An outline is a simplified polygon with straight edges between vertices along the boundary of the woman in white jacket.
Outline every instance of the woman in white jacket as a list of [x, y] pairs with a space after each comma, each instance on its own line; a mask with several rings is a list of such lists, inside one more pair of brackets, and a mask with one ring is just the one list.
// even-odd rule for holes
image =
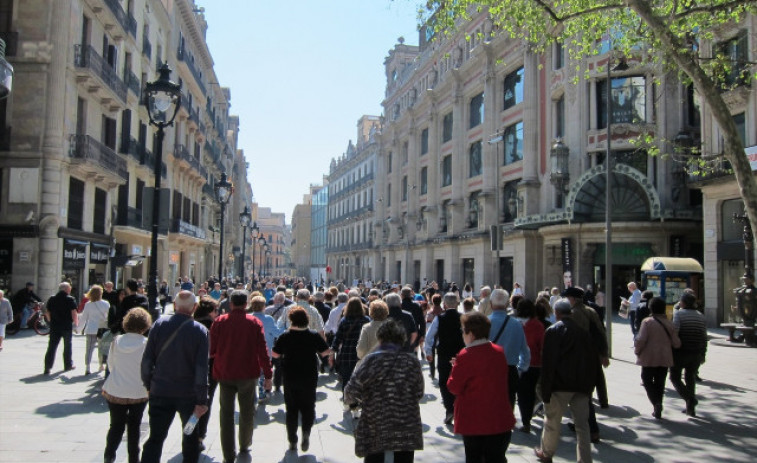
[[[93, 351], [97, 346], [98, 340], [107, 327], [107, 319], [110, 306], [109, 302], [102, 299], [103, 289], [100, 285], [93, 285], [85, 296], [88, 300], [83, 309], [79, 319], [79, 325], [82, 326], [81, 330], [86, 337], [85, 358], [85, 375], [90, 375], [90, 365]], [[103, 359], [98, 355], [100, 371], [103, 371]]]
[[143, 335], [151, 325], [151, 318], [148, 312], [141, 308], [133, 308], [125, 316], [122, 324], [125, 334], [117, 337], [112, 342], [108, 357], [108, 365], [110, 373], [103, 386], [102, 393], [108, 403], [110, 414], [110, 427], [107, 435], [104, 456], [104, 463], [115, 463], [117, 449], [123, 437], [124, 430], [127, 430], [128, 463], [137, 463], [139, 459], [140, 424], [148, 399], [148, 393], [141, 381], [140, 366], [147, 339]]

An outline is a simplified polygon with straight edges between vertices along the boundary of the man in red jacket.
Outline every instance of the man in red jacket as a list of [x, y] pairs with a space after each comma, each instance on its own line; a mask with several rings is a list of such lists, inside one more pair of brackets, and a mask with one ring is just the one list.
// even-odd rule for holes
[[236, 452], [234, 429], [235, 395], [238, 396], [240, 410], [239, 415], [239, 444], [241, 452], [248, 453], [251, 446], [255, 408], [255, 389], [262, 369], [265, 379], [265, 390], [271, 389], [272, 370], [264, 335], [263, 324], [255, 317], [245, 312], [249, 294], [243, 290], [234, 290], [230, 297], [230, 312], [215, 319], [210, 331], [210, 356], [214, 358], [213, 375], [219, 384], [220, 392], [220, 433], [224, 462], [235, 462]]

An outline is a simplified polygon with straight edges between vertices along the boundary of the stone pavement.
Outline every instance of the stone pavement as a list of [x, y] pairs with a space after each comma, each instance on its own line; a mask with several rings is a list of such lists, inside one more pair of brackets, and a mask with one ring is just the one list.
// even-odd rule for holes
[[[713, 329], [707, 362], [700, 371], [704, 381], [698, 385], [699, 405], [696, 419], [681, 413], [684, 404], [672, 388], [668, 386], [662, 422], [651, 418], [652, 409], [640, 384], [640, 367], [636, 366], [627, 321], [617, 318], [613, 326], [614, 359], [606, 372], [611, 405], [607, 410], [598, 410], [602, 441], [593, 447], [594, 461], [615, 463], [680, 462], [754, 462], [757, 458], [757, 399], [757, 349], [730, 346], [723, 342], [724, 333]], [[80, 367], [70, 372], [62, 372], [61, 345], [51, 377], [42, 377], [43, 359], [48, 339], [27, 330], [6, 339], [0, 357], [0, 462], [100, 462], [109, 422], [107, 407], [100, 395], [102, 375], [83, 377], [84, 338], [74, 335], [74, 362]], [[321, 375], [317, 401], [317, 419], [308, 453], [287, 454], [283, 397], [277, 397], [258, 409], [251, 456], [239, 458], [238, 462], [355, 462], [352, 418], [343, 412], [339, 399], [341, 392], [335, 376]], [[464, 462], [463, 442], [443, 422], [444, 414], [438, 391], [426, 374], [426, 395], [421, 406], [425, 449], [416, 453], [416, 462]], [[514, 431], [507, 457], [510, 462], [536, 462], [531, 449], [539, 443], [542, 421], [537, 416], [532, 423], [534, 431], [529, 435]], [[202, 463], [222, 461], [218, 430], [216, 399]], [[163, 461], [180, 463], [180, 425], [177, 417], [164, 447]], [[563, 426], [563, 435], [555, 462], [575, 461], [575, 442], [567, 426]], [[125, 441], [119, 448], [117, 462], [127, 461]], [[146, 411], [142, 428], [143, 442], [148, 431]]]

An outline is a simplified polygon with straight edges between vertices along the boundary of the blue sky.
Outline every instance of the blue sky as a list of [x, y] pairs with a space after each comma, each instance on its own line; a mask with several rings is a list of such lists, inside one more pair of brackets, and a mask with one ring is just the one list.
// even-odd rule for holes
[[417, 45], [417, 0], [340, 0], [326, 1], [304, 0], [277, 1], [245, 0], [196, 0], [197, 5], [204, 7], [208, 24], [207, 41], [215, 63], [215, 71], [221, 85], [231, 89], [231, 113], [240, 117], [239, 147], [244, 150], [249, 163], [248, 176], [256, 200], [262, 207], [271, 207], [274, 212], [284, 212], [289, 224], [294, 206], [301, 201], [311, 183], [320, 183], [332, 158], [340, 156], [357, 133], [356, 122], [363, 114], [380, 115], [385, 86], [383, 61], [400, 36], [405, 37], [407, 44]]

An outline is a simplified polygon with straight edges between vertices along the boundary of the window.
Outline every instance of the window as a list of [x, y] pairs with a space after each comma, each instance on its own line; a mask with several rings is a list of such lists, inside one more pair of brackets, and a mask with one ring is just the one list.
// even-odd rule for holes
[[68, 216], [67, 224], [68, 228], [79, 230], [83, 229], [84, 194], [85, 183], [72, 177], [69, 180]]
[[450, 112], [443, 116], [442, 127], [442, 144], [452, 139], [453, 124], [453, 114], [454, 113]]
[[408, 185], [407, 176], [402, 177], [401, 190], [401, 198], [402, 202], [403, 202], [407, 201], [408, 191]]
[[391, 184], [388, 184], [387, 186], [386, 203], [387, 207], [390, 207], [391, 205]]
[[448, 155], [443, 158], [442, 163], [442, 171], [441, 186], [444, 187], [451, 185], [452, 181], [452, 155]]
[[565, 134], [565, 99], [563, 94], [554, 104], [555, 116], [555, 137], [563, 137]]
[[92, 230], [94, 233], [105, 234], [105, 219], [106, 201], [107, 195], [106, 191], [99, 188], [95, 188], [94, 214], [93, 215], [93, 226]]
[[469, 177], [474, 177], [482, 174], [482, 143], [480, 140], [470, 145], [469, 152]]
[[556, 41], [554, 45], [554, 51], [553, 62], [555, 70], [560, 69], [564, 66], [564, 47], [562, 41]]
[[[628, 76], [630, 77], [613, 78], [612, 81], [611, 101], [612, 105], [612, 123], [641, 123], [646, 121], [646, 96], [645, 77], [641, 76]], [[598, 128], [607, 128], [607, 116], [606, 112], [607, 100], [606, 81], [597, 81], [597, 106]]]
[[424, 195], [427, 194], [428, 188], [428, 168], [426, 167], [422, 167], [420, 173], [420, 195]]
[[428, 128], [424, 128], [421, 132], [420, 143], [420, 154], [423, 155], [427, 154], [429, 149], [429, 140], [428, 138], [429, 134], [429, 130]]
[[103, 115], [102, 118], [102, 141], [104, 145], [111, 149], [115, 151], [116, 149], [117, 130], [116, 129], [116, 120]]
[[407, 164], [408, 160], [409, 143], [406, 141], [402, 143], [401, 160], [403, 166]]
[[479, 225], [479, 215], [480, 209], [479, 196], [479, 192], [475, 192], [471, 194], [469, 202], [469, 223], [468, 221], [469, 228], [477, 228]]
[[717, 49], [717, 55], [720, 55], [725, 62], [718, 63], [721, 67], [722, 85], [725, 89], [744, 84], [749, 77], [748, 66], [748, 44], [746, 32], [742, 32], [730, 40], [718, 44]]
[[392, 171], [392, 152], [389, 152], [387, 156], [387, 173], [391, 173]]
[[504, 82], [504, 105], [503, 110], [506, 110], [522, 102], [524, 97], [524, 84], [523, 80], [524, 74], [524, 68], [522, 67], [506, 76]]
[[504, 165], [506, 165], [519, 161], [523, 159], [523, 122], [521, 121], [506, 128], [504, 132]]
[[480, 93], [471, 99], [469, 107], [470, 113], [469, 128], [475, 127], [479, 125], [483, 122], [484, 116], [484, 94]]

